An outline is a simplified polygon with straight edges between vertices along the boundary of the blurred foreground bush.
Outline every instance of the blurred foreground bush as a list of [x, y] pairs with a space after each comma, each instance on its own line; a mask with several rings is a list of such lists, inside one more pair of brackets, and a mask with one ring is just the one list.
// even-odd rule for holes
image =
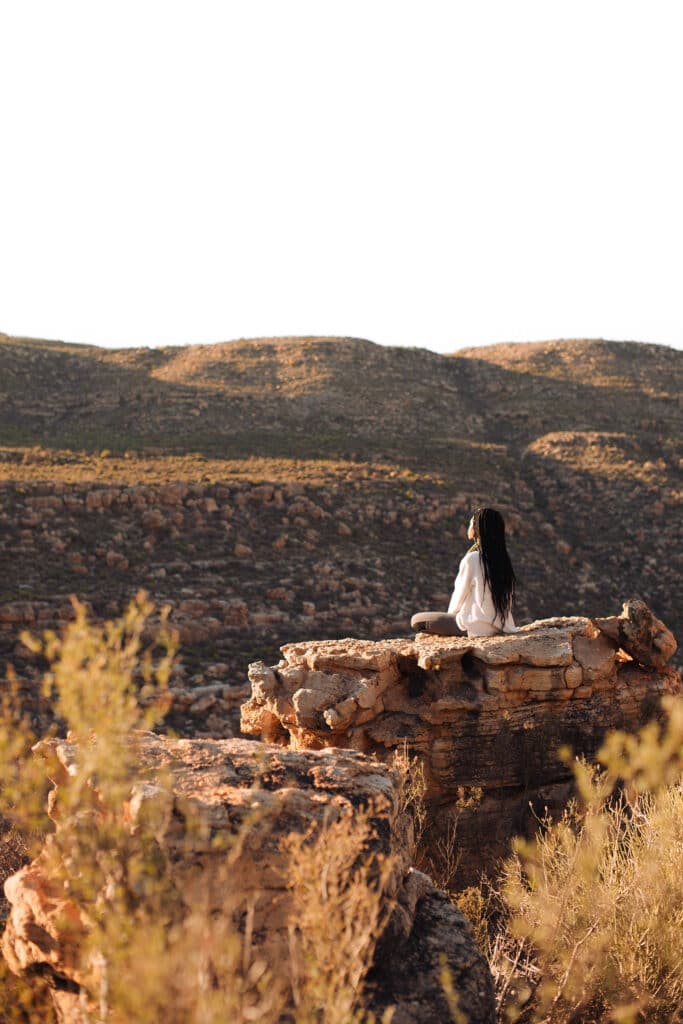
[[[78, 752], [69, 773], [53, 761], [50, 743], [37, 744], [13, 697], [11, 675], [0, 713], [1, 866], [6, 875], [41, 850], [73, 911], [66, 928], [74, 971], [91, 998], [83, 1008], [83, 1022], [199, 1024], [293, 1021], [297, 1024], [360, 1024], [363, 987], [382, 925], [381, 879], [391, 866], [370, 852], [374, 835], [368, 813], [288, 840], [293, 905], [288, 978], [271, 964], [254, 938], [235, 867], [242, 837], [237, 833], [222, 852], [224, 903], [218, 914], [198, 897], [189, 915], [155, 836], [161, 824], [153, 813], [130, 824], [129, 802], [137, 770], [135, 732], [155, 727], [166, 712], [165, 692], [177, 643], [165, 620], [141, 593], [121, 619], [99, 628], [88, 625], [82, 605], [62, 636], [21, 637], [50, 663], [44, 685]], [[668, 699], [666, 727], [651, 724], [636, 737], [613, 733], [600, 752], [601, 771], [577, 762], [574, 766], [578, 795], [559, 822], [542, 822], [535, 842], [518, 842], [499, 879], [453, 897], [472, 920], [497, 982], [501, 1021], [542, 1021], [552, 1024], [683, 1021], [683, 700]], [[53, 1020], [44, 979], [14, 977], [2, 965], [0, 1024], [36, 1024]], [[414, 833], [424, 832], [423, 781], [417, 762], [403, 765], [405, 802], [412, 807]], [[45, 811], [50, 781], [59, 771], [58, 787], [50, 795], [50, 822]], [[159, 774], [152, 782], [163, 792], [171, 780]], [[199, 832], [206, 826], [199, 818], [190, 825]]]
[[599, 753], [601, 770], [576, 761], [574, 767], [578, 796], [558, 822], [542, 821], [535, 841], [517, 841], [497, 883], [487, 881], [456, 896], [460, 908], [473, 919], [478, 940], [488, 957], [497, 987], [500, 1020], [574, 1024], [594, 1022], [673, 1024], [683, 1017], [683, 699], [666, 698], [666, 726], [650, 723], [636, 737], [613, 732]]
[[[81, 1020], [127, 1024], [242, 1024], [283, 1020], [345, 1024], [367, 1020], [358, 1007], [377, 938], [382, 928], [381, 879], [390, 870], [389, 859], [369, 854], [374, 836], [370, 810], [289, 840], [293, 902], [290, 978], [283, 978], [282, 965], [269, 965], [253, 934], [235, 866], [242, 838], [239, 831], [223, 847], [220, 881], [224, 902], [218, 913], [198, 893], [191, 913], [172, 879], [165, 852], [155, 837], [162, 824], [155, 813], [136, 817], [131, 827], [131, 791], [136, 780], [136, 732], [153, 728], [165, 714], [165, 693], [177, 643], [163, 612], [158, 616], [144, 594], [140, 594], [121, 619], [96, 628], [87, 623], [85, 609], [75, 601], [76, 615], [61, 637], [48, 633], [42, 641], [25, 634], [21, 640], [49, 661], [44, 685], [77, 753], [68, 771], [55, 760], [53, 742], [37, 743], [26, 722], [20, 719], [10, 677], [0, 719], [0, 809], [14, 835], [23, 837], [20, 853], [8, 858], [6, 875], [37, 853], [47, 874], [65, 900], [58, 955], [65, 958], [84, 994]], [[3, 963], [0, 1022], [47, 1022], [53, 1019], [44, 980], [11, 976]], [[162, 791], [170, 787], [170, 778], [158, 774], [148, 782]], [[202, 832], [206, 824], [198, 818], [187, 825], [191, 833]], [[45, 814], [47, 792], [51, 822]], [[243, 829], [255, 824], [248, 815]]]

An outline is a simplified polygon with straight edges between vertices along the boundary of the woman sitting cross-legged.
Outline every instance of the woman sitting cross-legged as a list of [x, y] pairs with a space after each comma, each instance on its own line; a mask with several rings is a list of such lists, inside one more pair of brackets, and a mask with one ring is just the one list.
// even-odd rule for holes
[[411, 626], [414, 630], [442, 635], [462, 635], [462, 630], [469, 636], [489, 636], [516, 632], [512, 611], [515, 588], [515, 574], [506, 548], [504, 519], [497, 510], [490, 508], [477, 508], [470, 521], [467, 535], [474, 543], [461, 561], [447, 613], [439, 612], [419, 612], [411, 618]]

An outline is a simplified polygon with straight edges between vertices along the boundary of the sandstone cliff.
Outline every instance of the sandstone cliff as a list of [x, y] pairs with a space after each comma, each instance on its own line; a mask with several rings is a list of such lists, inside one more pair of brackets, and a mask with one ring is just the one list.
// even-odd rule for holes
[[282, 661], [271, 668], [259, 662], [250, 667], [252, 697], [242, 708], [242, 732], [299, 748], [347, 747], [388, 760], [404, 746], [423, 760], [434, 835], [457, 832], [460, 881], [474, 877], [508, 849], [511, 836], [536, 827], [538, 814], [564, 806], [570, 791], [570, 769], [560, 755], [563, 747], [593, 760], [608, 729], [634, 730], [656, 715], [661, 695], [681, 691], [681, 677], [666, 664], [677, 648], [673, 636], [641, 601], [631, 600], [619, 616], [595, 620], [579, 617], [546, 619], [525, 626], [515, 635], [487, 638], [446, 638], [419, 633], [415, 639], [376, 641], [345, 640], [284, 645]]
[[[125, 808], [126, 828], [132, 835], [142, 822], [154, 820], [155, 848], [167, 866], [183, 918], [200, 908], [206, 921], [227, 911], [248, 930], [254, 947], [263, 951], [274, 977], [271, 984], [291, 989], [290, 930], [296, 924], [284, 838], [345, 817], [351, 823], [361, 807], [371, 810], [374, 839], [365, 857], [385, 859], [389, 869], [378, 875], [386, 926], [369, 975], [365, 1006], [380, 1015], [388, 1005], [396, 1006], [394, 1024], [440, 1024], [449, 1017], [440, 982], [443, 962], [449, 967], [465, 1020], [475, 1024], [494, 1022], [493, 987], [487, 964], [475, 946], [469, 924], [424, 875], [411, 869], [395, 774], [377, 762], [351, 750], [293, 751], [243, 740], [169, 740], [147, 732], [136, 737], [140, 770]], [[69, 877], [60, 838], [68, 824], [59, 815], [59, 792], [78, 763], [78, 747], [65, 741], [44, 741], [39, 751], [53, 761], [51, 773], [57, 784], [49, 802], [57, 830], [34, 861], [7, 880], [4, 888], [11, 906], [2, 949], [13, 971], [52, 977], [55, 1003], [63, 1024], [84, 1024], [103, 990], [103, 959], [80, 954], [88, 933], [110, 897], [104, 890], [87, 907], [65, 894], [64, 874]], [[325, 878], [310, 881], [325, 914]], [[316, 953], [323, 965], [330, 952], [319, 948]], [[171, 992], [167, 1019], [175, 1020]], [[226, 889], [233, 893], [234, 903], [226, 902]], [[232, 851], [226, 876], [226, 850]], [[178, 991], [176, 1013], [184, 995]], [[92, 829], [100, 827], [95, 815]]]

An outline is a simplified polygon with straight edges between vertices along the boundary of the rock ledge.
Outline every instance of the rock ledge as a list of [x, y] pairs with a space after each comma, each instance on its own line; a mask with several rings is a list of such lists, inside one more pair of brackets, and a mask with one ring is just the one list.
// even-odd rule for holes
[[282, 647], [283, 660], [271, 668], [260, 662], [250, 665], [251, 698], [241, 707], [242, 732], [300, 749], [349, 748], [387, 760], [402, 746], [422, 757], [433, 824], [443, 829], [457, 828], [462, 857], [462, 880], [504, 853], [513, 834], [536, 826], [535, 814], [562, 806], [569, 794], [571, 772], [558, 754], [562, 746], [593, 760], [608, 729], [636, 729], [657, 714], [662, 694], [681, 692], [681, 677], [666, 664], [676, 649], [674, 637], [641, 600], [631, 599], [618, 616], [595, 620], [577, 616], [547, 619], [522, 627], [515, 635], [481, 638], [442, 637], [421, 633], [414, 639], [367, 641], [352, 639], [291, 644]]

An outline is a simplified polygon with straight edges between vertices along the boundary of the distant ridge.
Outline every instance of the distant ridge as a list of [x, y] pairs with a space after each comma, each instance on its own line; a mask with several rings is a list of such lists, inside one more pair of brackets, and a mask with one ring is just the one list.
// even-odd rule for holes
[[89, 343], [71, 342], [55, 339], [45, 339], [28, 336], [16, 336], [0, 331], [0, 343], [25, 344], [46, 347], [65, 347], [71, 349], [85, 349], [105, 352], [165, 350], [183, 348], [205, 348], [220, 345], [251, 343], [333, 342], [338, 341], [359, 341], [371, 344], [376, 344], [368, 339], [349, 336], [340, 336], [310, 335], [245, 337], [207, 342], [170, 343], [165, 345], [147, 346], [106, 346]]
[[[357, 342], [393, 349], [417, 349], [432, 350], [422, 345], [384, 345], [364, 337], [340, 335], [285, 335], [242, 337], [205, 342], [170, 343], [152, 346], [106, 346], [90, 343], [72, 342], [55, 339], [46, 339], [29, 336], [16, 336], [0, 331], [0, 343], [4, 342], [49, 347], [65, 347], [71, 349], [85, 349], [105, 352], [173, 350], [189, 348], [211, 348], [216, 346], [267, 343], [271, 344]], [[504, 341], [472, 346], [464, 346], [442, 355], [446, 357], [461, 356], [473, 356], [487, 352], [487, 357], [505, 355], [517, 350], [524, 349], [531, 353], [545, 354], [561, 347], [582, 351], [585, 346], [634, 346], [656, 350], [679, 351], [672, 346], [661, 343], [597, 338], [558, 338], [536, 341]]]
[[[665, 433], [670, 441], [678, 435], [683, 387], [683, 351], [647, 343], [578, 339], [471, 347], [444, 356], [422, 348], [389, 347], [361, 338], [315, 336], [248, 339], [197, 345], [113, 349], [0, 335], [0, 426], [13, 441], [89, 448], [95, 444], [115, 450], [149, 444], [228, 453], [294, 449], [327, 455], [348, 450], [350, 438], [358, 452], [386, 451], [439, 463], [452, 457], [449, 441], [504, 444], [520, 450], [550, 430], [616, 430], [639, 433], [641, 443], [650, 449], [649, 434]], [[609, 409], [603, 405], [609, 388]]]

